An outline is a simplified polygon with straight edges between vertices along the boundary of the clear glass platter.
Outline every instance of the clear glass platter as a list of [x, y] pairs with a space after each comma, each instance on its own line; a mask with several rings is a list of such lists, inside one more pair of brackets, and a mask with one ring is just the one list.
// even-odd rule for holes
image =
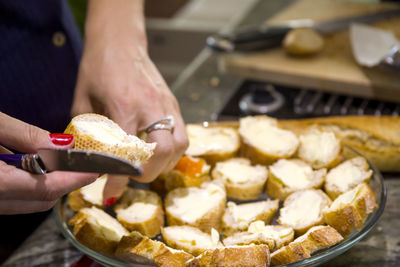
[[[335, 258], [349, 249], [359, 241], [368, 233], [372, 230], [383, 213], [387, 196], [383, 178], [380, 172], [369, 162], [368, 162], [373, 172], [370, 183], [371, 186], [375, 191], [378, 208], [373, 211], [367, 218], [361, 230], [359, 231], [354, 231], [343, 241], [327, 249], [317, 252], [309, 258], [283, 266], [293, 267], [302, 266], [313, 266], [321, 264]], [[95, 251], [83, 245], [74, 238], [71, 227], [68, 226], [68, 221], [75, 213], [67, 204], [68, 196], [65, 196], [59, 200], [53, 209], [53, 213], [58, 227], [66, 239], [70, 242], [79, 250], [94, 260], [106, 266], [115, 266], [119, 267], [126, 266], [149, 266], [146, 265], [124, 262], [118, 259]], [[345, 158], [350, 158], [361, 154], [349, 147], [343, 147]], [[146, 188], [147, 185], [136, 183], [132, 183], [134, 187]], [[265, 195], [261, 198], [265, 199]]]

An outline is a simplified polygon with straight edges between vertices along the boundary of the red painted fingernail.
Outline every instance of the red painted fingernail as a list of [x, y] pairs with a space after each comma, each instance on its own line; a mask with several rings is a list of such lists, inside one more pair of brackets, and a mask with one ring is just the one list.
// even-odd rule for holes
[[105, 174], [99, 174], [98, 177], [99, 178]]
[[52, 143], [56, 145], [63, 146], [71, 144], [74, 138], [73, 135], [69, 134], [59, 133], [52, 133], [49, 135]]
[[104, 200], [103, 205], [107, 207], [109, 207], [113, 205], [117, 200], [119, 198], [115, 197], [109, 197], [111, 198], [106, 198], [108, 199]]

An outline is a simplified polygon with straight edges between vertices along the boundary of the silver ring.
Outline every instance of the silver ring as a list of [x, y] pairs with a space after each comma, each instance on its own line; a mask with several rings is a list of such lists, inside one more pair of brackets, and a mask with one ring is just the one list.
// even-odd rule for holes
[[142, 132], [146, 132], [144, 133], [148, 134], [151, 132], [158, 130], [167, 130], [171, 132], [172, 134], [174, 131], [174, 119], [172, 115], [169, 115], [159, 120], [153, 122], [148, 125]]

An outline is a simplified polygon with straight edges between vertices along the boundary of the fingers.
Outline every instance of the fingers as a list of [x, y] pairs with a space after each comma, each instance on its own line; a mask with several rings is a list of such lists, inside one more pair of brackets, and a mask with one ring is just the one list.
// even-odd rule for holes
[[129, 181], [129, 177], [128, 176], [116, 175], [108, 175], [107, 181], [103, 192], [103, 198], [106, 202], [106, 200], [112, 198], [117, 199], [121, 196], [125, 189]]
[[59, 134], [55, 134], [49, 135], [49, 132], [11, 117], [5, 114], [0, 112], [0, 142], [1, 144], [19, 151], [28, 153], [32, 153], [36, 152], [38, 148], [67, 148], [71, 146], [73, 141], [73, 137], [69, 135]]

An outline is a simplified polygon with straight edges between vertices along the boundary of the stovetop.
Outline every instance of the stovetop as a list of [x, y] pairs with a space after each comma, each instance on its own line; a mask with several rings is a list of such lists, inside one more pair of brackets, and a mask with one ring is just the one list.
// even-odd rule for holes
[[218, 116], [218, 120], [234, 120], [242, 116], [263, 114], [279, 118], [292, 118], [315, 117], [345, 115], [387, 115], [398, 116], [400, 112], [400, 104], [392, 102], [382, 101], [351, 96], [341, 95], [326, 92], [311, 90], [304, 88], [297, 88], [249, 80], [242, 83], [240, 87], [223, 108]]

